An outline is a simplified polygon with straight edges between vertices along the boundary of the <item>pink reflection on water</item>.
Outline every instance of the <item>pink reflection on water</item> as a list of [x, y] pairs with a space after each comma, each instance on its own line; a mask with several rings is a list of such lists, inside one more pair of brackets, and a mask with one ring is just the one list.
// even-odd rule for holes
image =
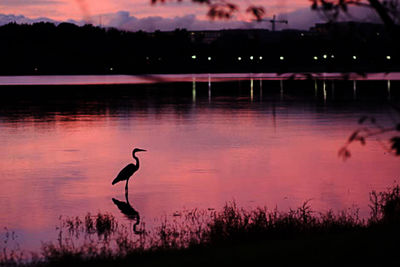
[[247, 207], [266, 206], [285, 210], [298, 207], [309, 198], [313, 208], [319, 211], [348, 209], [355, 205], [360, 207], [362, 217], [368, 216], [368, 195], [371, 190], [381, 190], [392, 184], [400, 170], [397, 158], [384, 154], [378, 143], [370, 142], [366, 147], [352, 146], [353, 156], [347, 163], [337, 158], [337, 152], [350, 132], [355, 129], [359, 114], [326, 114], [317, 116], [311, 112], [296, 108], [283, 107], [277, 110], [275, 125], [271, 117], [271, 109], [267, 108], [261, 112], [251, 109], [239, 110], [213, 109], [195, 108], [185, 116], [180, 116], [171, 111], [156, 115], [149, 111], [126, 117], [95, 115], [76, 116], [71, 120], [66, 120], [61, 116], [55, 116], [53, 122], [36, 121], [0, 123], [0, 144], [2, 148], [0, 152], [0, 223], [30, 233], [47, 232], [40, 237], [47, 240], [60, 215], [82, 216], [89, 212], [110, 211], [120, 219], [124, 218], [112, 202], [112, 198], [123, 199], [124, 183], [111, 186], [111, 181], [125, 165], [133, 161], [131, 154], [132, 147], [146, 148], [148, 152], [140, 154], [141, 166], [130, 182], [130, 201], [133, 207], [140, 212], [142, 220], [151, 226], [155, 218], [186, 208], [220, 208], [228, 201], [236, 201], [239, 206]]
[[0, 76], [0, 86], [9, 85], [74, 85], [125, 84], [142, 84], [168, 82], [218, 82], [237, 81], [253, 79], [262, 80], [307, 80], [311, 79], [328, 80], [341, 80], [345, 79], [352, 80], [391, 80], [395, 81], [400, 80], [400, 72], [392, 72], [390, 73], [368, 73], [364, 75], [356, 73], [348, 73], [345, 75], [342, 73], [257, 73], [224, 73], [202, 74], [160, 74], [138, 75], [48, 75], [26, 76]]

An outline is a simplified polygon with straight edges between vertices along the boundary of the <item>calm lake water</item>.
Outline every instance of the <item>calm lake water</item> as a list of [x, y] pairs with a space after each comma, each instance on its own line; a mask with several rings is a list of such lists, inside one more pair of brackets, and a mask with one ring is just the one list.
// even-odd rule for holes
[[130, 224], [113, 203], [112, 198], [124, 201], [124, 182], [112, 186], [111, 182], [122, 168], [133, 161], [131, 154], [133, 147], [145, 148], [147, 152], [138, 153], [141, 165], [139, 170], [129, 182], [129, 200], [132, 207], [140, 213], [141, 221], [151, 228], [161, 216], [171, 216], [182, 209], [207, 208], [220, 209], [226, 202], [233, 201], [245, 208], [264, 206], [286, 210], [297, 207], [309, 199], [313, 209], [320, 211], [349, 209], [357, 205], [363, 218], [369, 215], [369, 191], [383, 190], [399, 179], [400, 168], [399, 159], [387, 153], [379, 142], [368, 139], [366, 147], [355, 144], [350, 147], [353, 156], [345, 162], [338, 157], [338, 151], [348, 137], [358, 126], [357, 121], [362, 115], [374, 116], [381, 125], [389, 126], [400, 119], [389, 103], [399, 103], [399, 88], [388, 88], [386, 82], [367, 82], [363, 84], [324, 82], [276, 81], [243, 80], [215, 83], [202, 82], [158, 83], [130, 85], [47, 87], [0, 87], [1, 92], [11, 92], [0, 99], [0, 226], [16, 232], [18, 243], [25, 249], [34, 250], [40, 247], [41, 241], [55, 240], [60, 216], [82, 216], [100, 211], [112, 213], [122, 223]]

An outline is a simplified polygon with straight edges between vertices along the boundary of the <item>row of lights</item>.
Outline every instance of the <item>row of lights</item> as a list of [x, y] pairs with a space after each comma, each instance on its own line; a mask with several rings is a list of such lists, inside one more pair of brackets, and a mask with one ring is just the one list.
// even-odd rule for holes
[[[282, 62], [285, 59], [284, 56], [280, 56], [279, 58]], [[191, 58], [195, 60], [197, 57], [196, 55], [192, 55], [192, 57]], [[391, 56], [386, 56], [387, 61], [388, 60], [391, 60]], [[328, 57], [325, 53], [323, 56], [324, 59], [327, 59]], [[354, 61], [355, 60], [357, 59], [357, 56], [353, 55], [355, 56], [352, 57]], [[241, 59], [243, 58], [239, 56], [237, 59], [239, 61], [243, 60]], [[250, 60], [254, 60], [254, 58], [253, 56], [249, 56]], [[316, 56], [313, 57], [314, 60], [318, 60], [318, 57]], [[212, 57], [208, 57], [207, 60], [210, 61], [212, 60]], [[259, 60], [261, 60], [264, 58], [261, 56], [259, 56]], [[111, 71], [113, 71], [113, 68], [111, 67], [108, 69]], [[38, 71], [38, 68], [35, 67], [34, 70], [37, 71]], [[331, 58], [334, 58], [334, 55], [331, 55]], [[145, 58], [148, 59], [148, 57]]]
[[[250, 60], [254, 60], [256, 58], [254, 56], [250, 56], [249, 58]], [[240, 61], [242, 60], [242, 57], [238, 57], [237, 60]], [[261, 56], [260, 55], [258, 59], [261, 60], [264, 58]]]
[[[353, 55], [352, 58], [353, 60], [357, 60], [359, 58], [355, 55]], [[388, 60], [391, 60], [391, 56], [387, 55], [389, 56], [386, 56], [387, 61]], [[323, 57], [325, 59], [329, 58], [328, 57], [328, 55], [324, 54]], [[318, 56], [314, 56], [313, 58], [314, 60], [318, 60]], [[334, 55], [329, 56], [333, 59], [334, 57], [335, 59]]]
[[[325, 59], [328, 59], [329, 56], [326, 54], [325, 53], [322, 57]], [[318, 60], [318, 56], [314, 56], [313, 58], [314, 60]], [[329, 57], [333, 59], [336, 57], [333, 55], [332, 55]]]
[[[197, 57], [196, 55], [192, 55], [191, 57], [194, 61], [195, 59], [196, 61]], [[249, 58], [250, 60], [254, 60], [255, 58], [254, 56], [250, 56]], [[207, 57], [207, 60], [210, 61], [212, 60], [212, 57], [208, 56], [210, 57]], [[239, 56], [237, 59], [239, 61], [243, 60], [241, 59], [243, 58]], [[261, 56], [259, 56], [258, 59], [261, 60], [264, 58]]]
[[[352, 58], [353, 60], [357, 60], [359, 58], [355, 55], [353, 55]], [[391, 60], [391, 56], [387, 55], [389, 56], [386, 56], [387, 61], [388, 60]], [[328, 57], [328, 55], [324, 54], [323, 57], [325, 59], [329, 58]], [[318, 57], [316, 56], [313, 57], [314, 60], [318, 60]], [[335, 59], [334, 55], [331, 55], [332, 60], [334, 57]]]
[[[321, 57], [324, 59], [328, 59], [329, 56], [326, 54], [325, 54]], [[285, 60], [285, 58], [284, 56], [280, 56], [279, 58], [281, 61]], [[357, 56], [355, 55], [352, 56], [353, 60], [357, 60]], [[387, 55], [386, 58], [387, 60], [391, 60], [391, 56]], [[249, 58], [250, 60], [254, 60], [255, 58], [254, 56], [250, 56]], [[195, 60], [197, 57], [196, 55], [192, 55], [192, 57], [191, 58]], [[239, 56], [239, 57], [236, 58], [238, 59], [236, 60], [241, 61], [243, 58]], [[318, 60], [318, 56], [313, 56], [314, 61], [315, 60]], [[335, 57], [334, 55], [330, 55], [330, 58], [334, 59]], [[208, 61], [211, 61], [212, 59], [211, 57], [207, 57]], [[258, 59], [261, 60], [264, 58], [261, 56], [259, 56]]]
[[[282, 62], [285, 58], [284, 56], [280, 56], [279, 58]], [[387, 60], [391, 60], [391, 56], [387, 55], [386, 58]], [[192, 55], [192, 59], [194, 59], [194, 61], [197, 57], [196, 55]], [[353, 55], [355, 56], [352, 56], [353, 60], [357, 60], [357, 56]], [[327, 59], [328, 57], [325, 53], [323, 56], [324, 59]], [[313, 57], [314, 60], [318, 60], [318, 57], [316, 56]], [[212, 60], [212, 57], [208, 57], [207, 60], [210, 61]], [[237, 60], [240, 61], [242, 60], [242, 57], [238, 57]], [[254, 60], [254, 57], [252, 56], [250, 56], [250, 60]], [[261, 56], [259, 56], [259, 60], [261, 60], [264, 58]], [[38, 68], [36, 67], [35, 66], [34, 71], [38, 71]], [[108, 69], [111, 71], [115, 70], [111, 67]], [[334, 55], [331, 55], [332, 60], [334, 57]]]

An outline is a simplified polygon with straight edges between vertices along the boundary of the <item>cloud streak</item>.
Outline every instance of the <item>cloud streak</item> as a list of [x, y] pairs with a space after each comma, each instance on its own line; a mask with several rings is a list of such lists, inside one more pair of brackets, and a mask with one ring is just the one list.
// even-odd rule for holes
[[34, 19], [28, 18], [22, 15], [16, 15], [8, 14], [10, 15], [4, 14], [0, 14], [0, 26], [3, 25], [13, 22], [20, 24], [30, 24], [38, 22], [49, 22], [58, 24], [59, 22], [56, 21], [48, 18], [36, 18]]
[[[156, 30], [169, 31], [179, 28], [185, 28], [189, 30], [203, 30], [236, 29], [247, 29], [258, 28], [271, 29], [271, 24], [268, 22], [247, 22], [239, 20], [217, 21], [212, 21], [204, 19], [199, 19], [195, 14], [166, 18], [158, 16], [151, 16], [142, 18], [138, 18], [125, 11], [120, 11], [115, 13], [107, 14], [102, 15], [102, 20], [105, 26], [113, 27], [121, 29], [133, 31], [142, 30], [151, 32]], [[290, 22], [287, 24], [277, 24], [277, 30], [288, 29], [297, 29], [306, 30], [318, 23], [323, 23], [327, 21], [321, 14], [308, 8], [303, 8], [278, 15], [278, 19], [285, 19]], [[351, 7], [348, 15], [344, 15], [340, 16], [339, 21], [357, 21], [380, 22], [376, 15], [368, 9], [359, 7]]]
[[142, 30], [145, 31], [152, 32], [156, 30], [169, 31], [179, 28], [185, 28], [189, 30], [212, 30], [234, 28], [248, 28], [252, 26], [247, 23], [242, 21], [233, 20], [229, 21], [220, 21], [200, 20], [193, 14], [181, 16], [177, 16], [172, 18], [166, 18], [158, 16], [151, 16], [142, 18], [138, 18], [130, 15], [130, 13], [126, 11], [122, 11], [112, 14], [103, 15], [104, 26], [114, 27], [120, 29], [134, 31]]
[[33, 6], [52, 5], [58, 5], [63, 3], [62, 1], [56, 0], [1, 0], [0, 5], [2, 7], [14, 7], [12, 6], [19, 7]]

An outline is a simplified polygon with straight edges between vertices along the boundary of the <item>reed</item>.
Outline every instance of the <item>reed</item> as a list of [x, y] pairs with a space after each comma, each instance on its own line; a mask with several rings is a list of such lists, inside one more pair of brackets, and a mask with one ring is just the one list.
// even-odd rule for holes
[[[361, 220], [356, 209], [339, 212], [330, 211], [323, 213], [312, 210], [310, 203], [306, 202], [300, 207], [284, 212], [274, 209], [270, 210], [265, 207], [248, 210], [238, 207], [235, 202], [229, 202], [219, 211], [198, 209], [182, 211], [181, 216], [170, 218], [164, 217], [154, 231], [147, 231], [142, 223], [137, 235], [124, 225], [118, 223], [112, 215], [107, 213], [87, 214], [84, 218], [74, 217], [60, 218], [57, 241], [43, 243], [40, 255], [33, 255], [29, 261], [25, 260], [19, 249], [8, 249], [6, 241], [0, 255], [0, 266], [52, 266], [95, 265], [107, 266], [117, 262], [128, 265], [134, 262], [151, 266], [161, 264], [163, 260], [179, 261], [178, 265], [186, 263], [195, 264], [223, 261], [228, 257], [227, 251], [235, 250], [248, 260], [253, 260], [255, 252], [258, 256], [266, 254], [273, 263], [282, 261], [282, 251], [295, 255], [309, 252], [310, 248], [319, 252], [311, 256], [317, 259], [324, 257], [330, 258], [333, 252], [343, 257], [352, 255], [356, 258], [364, 254], [375, 259], [387, 260], [391, 259], [391, 252], [397, 250], [400, 233], [400, 186], [396, 185], [382, 192], [371, 191], [370, 196], [371, 216]], [[288, 263], [299, 263], [294, 259]], [[339, 248], [331, 245], [339, 243]], [[13, 238], [10, 232], [7, 238]]]

